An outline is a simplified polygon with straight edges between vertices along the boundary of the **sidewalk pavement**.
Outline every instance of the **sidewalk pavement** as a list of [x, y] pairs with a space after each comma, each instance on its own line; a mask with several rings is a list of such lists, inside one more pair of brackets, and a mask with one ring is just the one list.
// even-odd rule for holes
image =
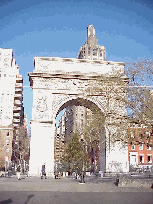
[[17, 180], [17, 177], [5, 178], [0, 178], [0, 191], [42, 191], [63, 192], [152, 192], [153, 190], [152, 189], [142, 188], [135, 188], [131, 187], [131, 188], [126, 187], [122, 188], [118, 187], [113, 183], [115, 182], [104, 182], [92, 183], [85, 179], [86, 183], [85, 184], [81, 184], [77, 181], [71, 178], [63, 177], [60, 178], [62, 179], [56, 179], [52, 178], [42, 179], [39, 177], [23, 177], [22, 175], [21, 180]]

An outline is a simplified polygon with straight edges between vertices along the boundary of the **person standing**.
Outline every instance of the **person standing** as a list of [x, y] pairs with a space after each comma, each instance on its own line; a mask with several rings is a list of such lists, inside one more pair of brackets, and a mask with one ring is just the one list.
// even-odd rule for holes
[[42, 165], [42, 174], [41, 178], [42, 180], [44, 175], [46, 180], [46, 178], [45, 165]]
[[18, 164], [17, 170], [17, 174], [18, 180], [21, 180], [20, 176], [21, 170], [20, 164], [19, 166]]

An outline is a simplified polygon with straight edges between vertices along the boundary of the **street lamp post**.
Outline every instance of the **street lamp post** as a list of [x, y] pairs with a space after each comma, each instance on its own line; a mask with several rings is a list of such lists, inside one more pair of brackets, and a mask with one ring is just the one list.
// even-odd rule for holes
[[83, 162], [84, 164], [83, 157], [83, 139], [81, 139], [82, 147], [82, 174], [80, 183], [83, 184], [85, 183], [84, 179], [83, 170]]
[[5, 178], [6, 176], [6, 159], [5, 161]]
[[96, 141], [94, 140], [93, 152], [94, 154], [94, 176], [95, 174], [95, 157], [96, 145]]
[[95, 174], [95, 149], [93, 147], [94, 159], [94, 176]]

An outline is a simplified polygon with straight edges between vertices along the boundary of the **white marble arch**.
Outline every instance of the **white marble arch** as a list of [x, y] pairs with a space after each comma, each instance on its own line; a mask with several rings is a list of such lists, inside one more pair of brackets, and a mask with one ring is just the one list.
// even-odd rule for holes
[[[87, 88], [93, 85], [93, 82], [97, 84], [96, 78], [102, 74], [108, 77], [115, 76], [116, 70], [120, 70], [123, 78], [124, 74], [124, 63], [106, 62], [95, 62], [87, 60], [70, 59], [62, 58], [41, 58], [37, 57], [34, 59], [35, 63], [35, 68], [32, 73], [29, 73], [30, 86], [33, 88], [33, 101], [31, 125], [30, 159], [29, 166], [29, 175], [40, 175], [42, 166], [45, 164], [47, 174], [53, 175], [54, 169], [54, 143], [55, 121], [57, 114], [66, 107], [72, 105], [83, 105], [90, 109], [94, 108], [101, 111], [106, 120], [106, 124], [101, 132], [101, 140], [104, 140], [107, 136], [107, 132], [105, 129], [108, 122], [106, 113], [107, 113], [113, 108], [117, 115], [125, 114], [125, 110], [118, 101], [114, 102], [113, 94], [109, 100], [108, 104], [108, 92], [104, 91], [100, 94], [95, 93], [91, 95], [87, 92]], [[101, 147], [100, 153], [101, 171], [105, 172], [112, 161], [110, 157], [112, 154], [107, 153], [104, 143]], [[128, 161], [127, 150], [125, 150], [124, 158], [121, 158], [125, 161]], [[118, 157], [117, 161], [122, 162]], [[126, 167], [122, 168], [126, 171]], [[110, 161], [109, 164], [106, 160]]]

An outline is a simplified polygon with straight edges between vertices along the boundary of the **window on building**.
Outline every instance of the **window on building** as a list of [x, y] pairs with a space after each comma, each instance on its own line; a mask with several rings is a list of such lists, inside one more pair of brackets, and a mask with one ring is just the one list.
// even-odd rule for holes
[[150, 136], [150, 132], [146, 132], [146, 137], [148, 140]]
[[139, 145], [139, 150], [143, 150], [143, 144], [141, 142]]
[[19, 130], [17, 128], [16, 133], [17, 134], [19, 134]]
[[131, 138], [135, 138], [134, 133], [134, 132], [129, 133], [131, 134]]
[[6, 148], [6, 153], [10, 152], [9, 151], [9, 148], [7, 146]]
[[147, 155], [148, 159], [148, 163], [151, 163], [152, 162], [151, 155]]
[[132, 143], [131, 150], [135, 150], [135, 145], [133, 144]]
[[144, 163], [144, 155], [140, 155], [140, 163]]
[[83, 120], [81, 120], [81, 126], [83, 126]]
[[147, 146], [147, 150], [151, 150], [151, 146]]
[[6, 145], [9, 145], [9, 140], [6, 140]]
[[7, 132], [7, 136], [10, 136], [10, 132]]
[[142, 133], [139, 133], [139, 137], [141, 140], [143, 136]]

